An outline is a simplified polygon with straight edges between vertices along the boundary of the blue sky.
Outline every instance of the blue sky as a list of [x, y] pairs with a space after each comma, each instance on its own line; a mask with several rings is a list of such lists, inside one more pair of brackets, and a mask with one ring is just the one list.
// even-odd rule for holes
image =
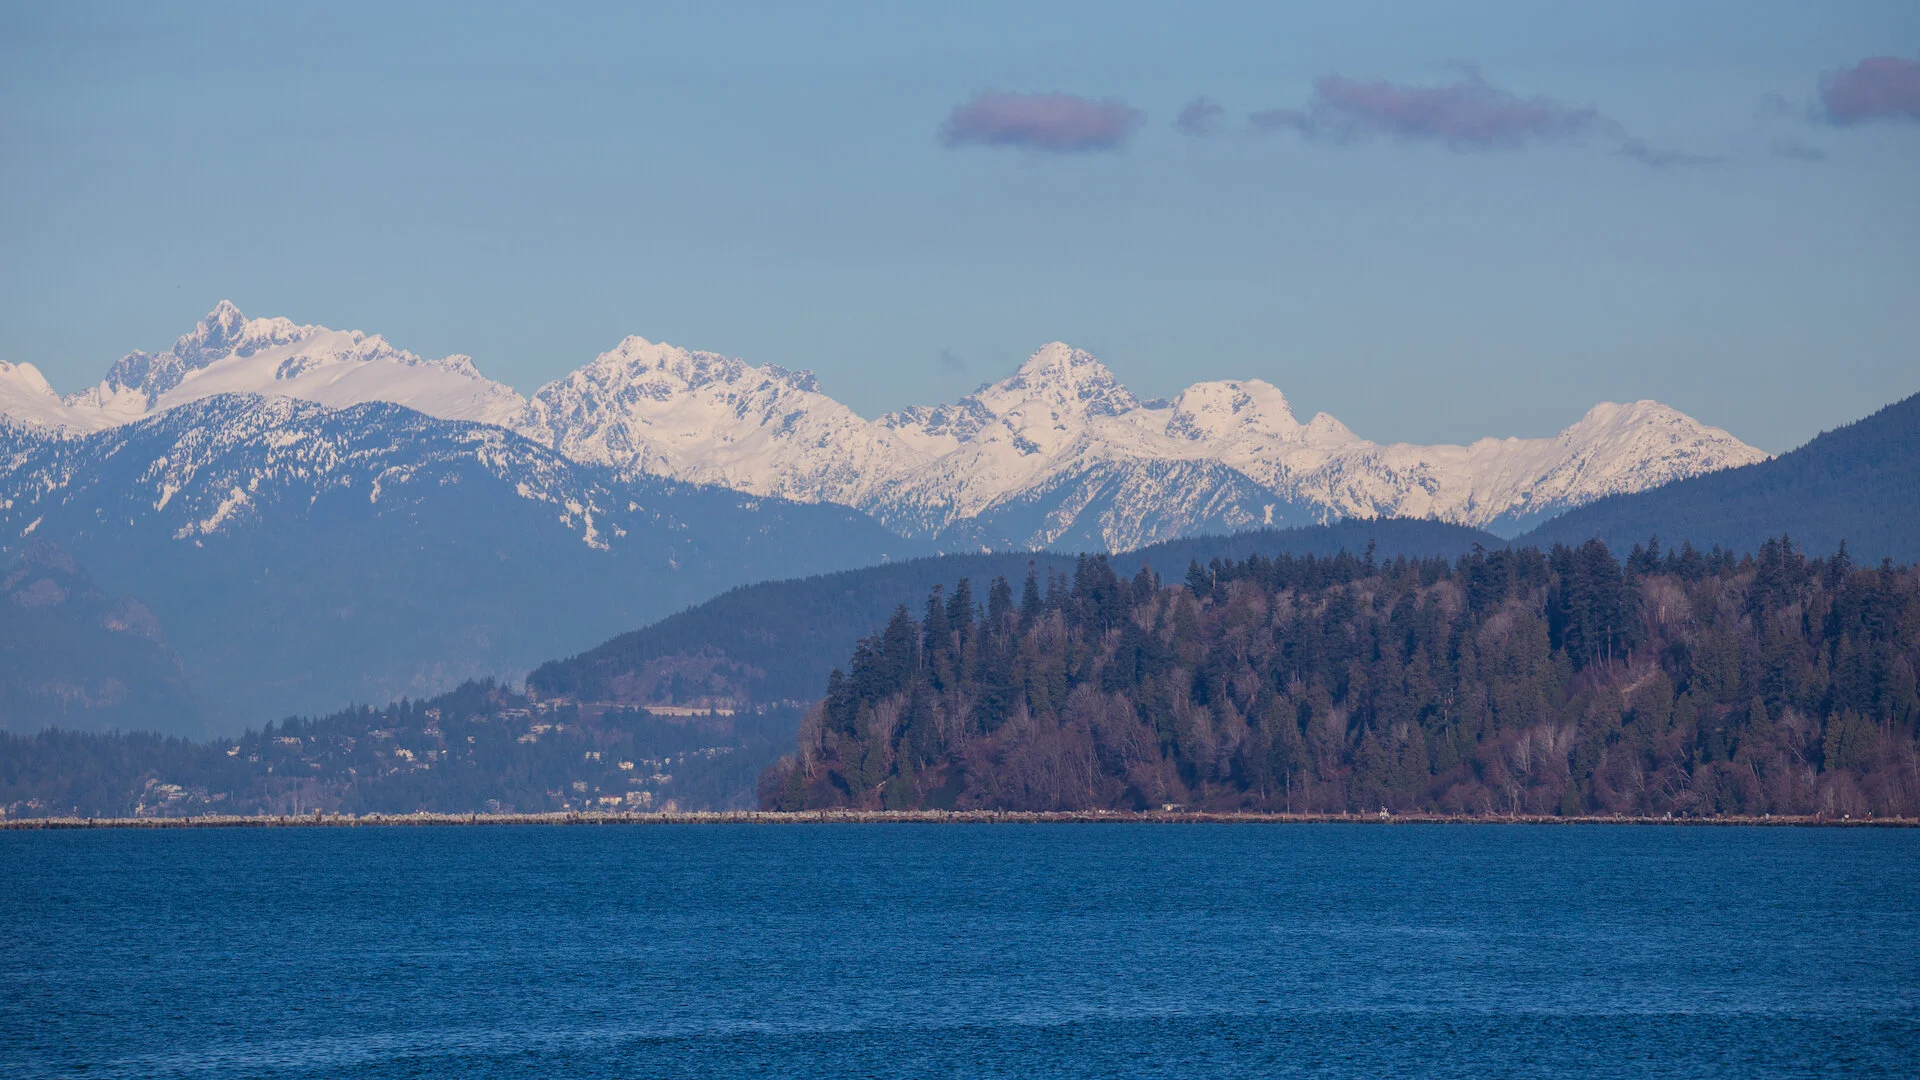
[[[1054, 338], [1092, 349], [1140, 394], [1165, 394], [1200, 378], [1261, 377], [1373, 439], [1429, 441], [1556, 431], [1600, 399], [1658, 398], [1776, 451], [1920, 388], [1920, 108], [1908, 109], [1907, 67], [1920, 71], [1920, 6], [1912, 3], [1608, 3], [1580, 13], [1532, 3], [1371, 4], [1049, 5], [661, 5], [645, 9], [374, 5], [9, 5], [0, 24], [0, 359], [35, 362], [63, 392], [96, 380], [123, 351], [164, 347], [221, 297], [249, 312], [379, 332], [421, 354], [470, 353], [484, 372], [529, 391], [632, 334], [818, 371], [823, 389], [865, 413], [961, 395]], [[1175, 129], [1182, 110], [1203, 96], [1219, 107], [1190, 113], [1206, 135]]]

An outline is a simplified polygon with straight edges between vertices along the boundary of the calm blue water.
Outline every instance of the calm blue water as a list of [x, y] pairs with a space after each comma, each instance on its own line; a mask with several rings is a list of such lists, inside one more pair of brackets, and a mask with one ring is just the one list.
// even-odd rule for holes
[[1008, 825], [413, 828], [0, 833], [0, 1075], [141, 1077], [1378, 1076], [1910, 1076], [1920, 1073], [1920, 831], [1593, 827]]

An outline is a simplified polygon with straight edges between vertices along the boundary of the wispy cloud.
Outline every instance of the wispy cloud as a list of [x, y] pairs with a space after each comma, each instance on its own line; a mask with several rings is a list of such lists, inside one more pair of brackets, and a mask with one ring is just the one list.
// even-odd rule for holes
[[1819, 163], [1829, 160], [1825, 150], [1802, 139], [1808, 120], [1818, 121], [1818, 107], [1804, 102], [1797, 105], [1782, 94], [1771, 92], [1760, 96], [1753, 114], [1753, 122], [1759, 137], [1767, 141], [1767, 153], [1774, 157], [1804, 163]]
[[966, 362], [956, 353], [952, 349], [943, 348], [938, 351], [936, 362], [939, 369], [949, 372], [964, 372], [967, 367]]
[[1096, 100], [1062, 93], [1034, 94], [983, 92], [953, 109], [941, 129], [942, 143], [953, 148], [972, 146], [1011, 147], [1046, 153], [1079, 153], [1119, 149], [1145, 121], [1145, 114], [1117, 99]]
[[1773, 155], [1790, 160], [1813, 163], [1826, 161], [1828, 156], [1826, 152], [1817, 147], [1789, 138], [1781, 137], [1773, 140], [1769, 148]]
[[1200, 96], [1189, 102], [1181, 109], [1173, 123], [1174, 128], [1182, 134], [1199, 137], [1213, 134], [1225, 112], [1224, 108], [1208, 97]]
[[1881, 119], [1920, 121], [1920, 60], [1889, 56], [1874, 56], [1862, 60], [1853, 67], [1830, 73], [1822, 80], [1819, 93], [1821, 119], [1831, 124], [1846, 125]]
[[1373, 137], [1442, 143], [1456, 151], [1509, 150], [1594, 135], [1614, 144], [1614, 154], [1657, 169], [1716, 163], [1724, 158], [1657, 146], [1630, 134], [1623, 125], [1591, 106], [1571, 104], [1545, 95], [1522, 96], [1493, 85], [1469, 66], [1461, 78], [1451, 83], [1421, 86], [1327, 74], [1315, 80], [1312, 94], [1302, 107], [1274, 109], [1250, 114], [1249, 122], [1254, 131], [1292, 131], [1309, 140], [1338, 143]]
[[1330, 73], [1315, 80], [1313, 94], [1301, 109], [1273, 109], [1251, 115], [1250, 122], [1257, 131], [1293, 131], [1314, 140], [1343, 141], [1370, 136], [1439, 141], [1458, 151], [1521, 147], [1534, 142], [1568, 138], [1607, 125], [1603, 117], [1592, 107], [1569, 105], [1544, 96], [1522, 97], [1490, 85], [1475, 71], [1455, 83], [1432, 86], [1413, 86], [1378, 80], [1357, 80]]
[[1715, 164], [1725, 160], [1721, 157], [1699, 154], [1652, 146], [1644, 140], [1637, 138], [1625, 138], [1615, 150], [1616, 155], [1631, 159], [1655, 168]]

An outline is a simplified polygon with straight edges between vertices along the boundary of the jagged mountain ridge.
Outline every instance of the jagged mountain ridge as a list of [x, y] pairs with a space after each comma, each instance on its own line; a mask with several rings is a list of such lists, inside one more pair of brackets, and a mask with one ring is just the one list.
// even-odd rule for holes
[[443, 419], [480, 421], [511, 429], [580, 462], [784, 499], [854, 506], [897, 532], [954, 546], [1047, 547], [1079, 542], [1119, 550], [1204, 531], [1382, 516], [1431, 518], [1509, 533], [1559, 512], [1601, 498], [1764, 459], [1766, 454], [1657, 402], [1603, 403], [1551, 439], [1482, 439], [1468, 446], [1381, 444], [1362, 439], [1324, 412], [1301, 423], [1281, 390], [1260, 379], [1200, 382], [1168, 401], [1138, 399], [1089, 353], [1055, 342], [1039, 349], [1013, 374], [948, 405], [906, 407], [869, 421], [821, 391], [812, 374], [631, 338], [527, 398], [481, 376], [465, 356], [426, 362], [373, 336], [245, 316], [224, 301], [165, 354], [129, 353], [98, 386], [60, 400], [29, 364], [0, 368], [0, 409], [19, 422], [76, 431], [99, 430], [218, 392], [276, 393], [338, 407], [369, 401], [391, 401]]
[[[1039, 548], [1091, 537], [1096, 545], [1120, 550], [1203, 531], [1386, 516], [1423, 517], [1482, 527], [1516, 526], [1607, 495], [1646, 489], [1674, 479], [1765, 459], [1763, 453], [1657, 402], [1603, 403], [1552, 439], [1483, 439], [1468, 446], [1383, 445], [1364, 440], [1324, 413], [1300, 423], [1280, 390], [1261, 380], [1201, 382], [1169, 401], [1138, 400], [1092, 355], [1057, 342], [1042, 347], [1013, 374], [949, 405], [900, 409], [869, 423], [821, 392], [810, 376], [631, 339], [590, 366], [535, 393], [524, 431], [576, 458], [792, 498], [854, 505], [902, 534], [939, 536], [943, 542]], [[1199, 509], [1176, 513], [1172, 498]]]
[[631, 336], [584, 367], [541, 388], [511, 427], [575, 460], [800, 501], [857, 505], [911, 450], [820, 391], [811, 374], [653, 343]]
[[521, 500], [542, 504], [558, 526], [589, 547], [605, 550], [626, 531], [618, 521], [642, 510], [612, 479], [584, 469], [504, 429], [482, 424], [440, 422], [416, 411], [376, 402], [335, 410], [296, 398], [218, 395], [81, 439], [44, 439], [6, 474], [0, 511], [28, 537], [47, 519], [91, 511], [99, 528], [159, 531], [180, 542], [232, 531], [271, 514], [279, 506], [310, 510], [328, 495], [349, 495], [382, 512], [417, 504], [421, 490], [480, 479], [511, 489]]

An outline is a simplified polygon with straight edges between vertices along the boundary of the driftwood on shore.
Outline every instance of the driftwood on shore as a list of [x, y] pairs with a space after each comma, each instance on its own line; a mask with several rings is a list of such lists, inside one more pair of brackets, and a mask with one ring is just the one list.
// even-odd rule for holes
[[673, 812], [436, 813], [343, 815], [318, 813], [299, 816], [241, 815], [99, 818], [61, 817], [0, 819], [0, 830], [318, 827], [493, 825], [628, 825], [937, 823], [941, 824], [1148, 823], [1173, 824], [1455, 824], [1892, 827], [1920, 827], [1920, 819], [1778, 815], [1690, 817], [1575, 816], [1481, 816], [1418, 814], [1305, 814], [1174, 811], [886, 811], [826, 810], [797, 812], [741, 811]]

